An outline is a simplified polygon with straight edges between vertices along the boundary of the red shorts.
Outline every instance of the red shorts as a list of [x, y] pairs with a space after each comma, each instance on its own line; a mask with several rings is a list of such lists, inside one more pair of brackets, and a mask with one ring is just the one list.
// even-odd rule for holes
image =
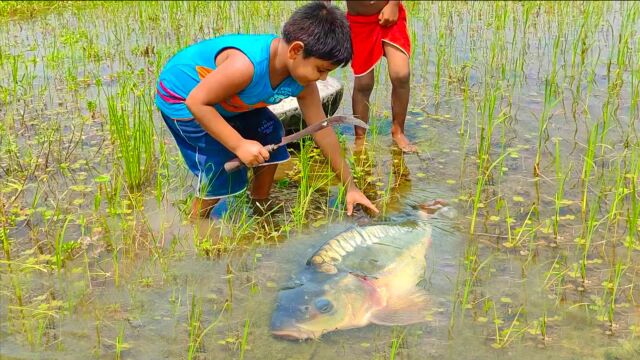
[[361, 76], [371, 71], [384, 54], [383, 47], [383, 41], [396, 46], [408, 56], [410, 55], [411, 45], [407, 27], [406, 13], [402, 4], [399, 4], [398, 15], [398, 20], [394, 25], [386, 27], [381, 26], [378, 21], [379, 14], [368, 15], [364, 16], [347, 14], [347, 18], [350, 24], [353, 53], [351, 65], [355, 76]]

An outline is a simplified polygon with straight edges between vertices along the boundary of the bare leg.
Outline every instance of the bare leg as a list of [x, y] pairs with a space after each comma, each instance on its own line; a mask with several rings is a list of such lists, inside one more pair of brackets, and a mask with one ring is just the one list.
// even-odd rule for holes
[[392, 91], [391, 95], [392, 103], [392, 127], [391, 131], [393, 140], [395, 141], [399, 148], [406, 152], [417, 152], [417, 147], [410, 142], [405, 135], [404, 126], [407, 113], [410, 91], [410, 65], [408, 56], [396, 46], [383, 41], [384, 52], [387, 59], [390, 79], [392, 84]]
[[192, 208], [191, 212], [189, 216], [192, 219], [204, 218], [208, 218], [212, 209], [217, 203], [220, 199], [206, 199], [195, 197], [192, 203]]
[[[355, 77], [354, 82], [354, 87], [352, 97], [352, 108], [355, 116], [366, 123], [369, 121], [369, 99], [374, 86], [374, 71], [372, 70], [363, 75]], [[355, 126], [356, 148], [361, 148], [364, 143], [366, 133], [366, 129], [361, 127]]]
[[270, 199], [269, 198], [270, 191], [272, 186], [274, 177], [278, 164], [273, 164], [256, 167], [253, 168], [253, 178], [250, 195], [252, 203], [254, 214], [260, 216], [264, 216], [268, 211]]
[[258, 166], [253, 168], [253, 180], [251, 186], [250, 195], [252, 199], [258, 201], [262, 201], [266, 200], [269, 196], [270, 192], [273, 182], [275, 173], [277, 169], [278, 164], [269, 164], [271, 165]]

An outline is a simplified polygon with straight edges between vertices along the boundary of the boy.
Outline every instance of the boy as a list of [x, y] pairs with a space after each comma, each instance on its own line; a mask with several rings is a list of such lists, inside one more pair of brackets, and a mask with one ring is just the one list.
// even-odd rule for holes
[[[229, 35], [202, 41], [186, 48], [170, 59], [160, 74], [157, 86], [156, 103], [189, 168], [199, 179], [190, 217], [207, 217], [219, 199], [242, 191], [247, 186], [247, 169], [227, 173], [223, 167], [224, 163], [236, 157], [253, 169], [253, 182], [250, 188], [251, 199], [259, 202], [268, 199], [277, 164], [289, 160], [287, 149], [282, 147], [270, 154], [263, 145], [279, 143], [283, 134], [281, 122], [265, 107], [295, 95], [307, 124], [317, 123], [325, 118], [316, 84], [317, 80], [326, 79], [328, 73], [338, 67], [349, 63], [352, 54], [348, 24], [340, 9], [318, 2], [309, 4], [298, 9], [284, 25], [281, 39], [275, 35]], [[331, 127], [316, 133], [313, 137], [343, 184], [347, 186], [346, 202], [348, 215], [352, 213], [354, 204], [359, 203], [378, 213], [376, 208], [353, 183], [349, 168], [342, 156], [337, 138]]]
[[[352, 99], [352, 107], [355, 116], [366, 122], [369, 120], [369, 99], [374, 86], [374, 74], [373, 69], [383, 55], [387, 58], [389, 75], [392, 85], [391, 101], [392, 115], [392, 126], [391, 131], [393, 140], [403, 152], [416, 152], [417, 148], [405, 136], [404, 127], [408, 106], [410, 90], [410, 70], [409, 57], [411, 49], [410, 40], [406, 23], [406, 13], [400, 1], [347, 1], [347, 18], [350, 24], [353, 49], [352, 69], [355, 77]], [[366, 133], [365, 128], [355, 127], [356, 145], [363, 144]]]

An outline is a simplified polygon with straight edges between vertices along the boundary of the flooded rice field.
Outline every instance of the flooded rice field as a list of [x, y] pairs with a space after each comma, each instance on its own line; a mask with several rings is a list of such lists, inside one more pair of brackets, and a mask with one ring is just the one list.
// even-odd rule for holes
[[[254, 209], [244, 193], [219, 206], [217, 219], [194, 222], [187, 219], [192, 178], [153, 103], [154, 83], [161, 68], [174, 52], [198, 40], [226, 33], [276, 33], [300, 2], [195, 2], [191, 1], [39, 4], [0, 4], [0, 223], [0, 359], [166, 358], [373, 359], [471, 358], [476, 359], [636, 359], [640, 357], [640, 278], [640, 144], [639, 140], [640, 62], [640, 5], [633, 2], [458, 3], [405, 2], [413, 45], [411, 95], [406, 133], [419, 146], [420, 154], [403, 154], [392, 146], [390, 132], [389, 83], [384, 62], [376, 70], [377, 84], [371, 99], [372, 112], [366, 147], [355, 150], [353, 128], [336, 129], [359, 185], [383, 212], [376, 218], [362, 211], [348, 218], [342, 205], [343, 192], [312, 142], [306, 140], [289, 148], [294, 160], [280, 166], [270, 205]], [[428, 295], [430, 305], [422, 323], [404, 326], [370, 326], [327, 333], [317, 340], [289, 341], [272, 337], [269, 326], [279, 290], [304, 268], [306, 261], [326, 241], [357, 224], [397, 224], [415, 220], [421, 204], [438, 198], [447, 200], [458, 215], [427, 220], [433, 230], [424, 277], [418, 284]], [[347, 67], [332, 74], [346, 86], [340, 113], [351, 113], [352, 74]]]

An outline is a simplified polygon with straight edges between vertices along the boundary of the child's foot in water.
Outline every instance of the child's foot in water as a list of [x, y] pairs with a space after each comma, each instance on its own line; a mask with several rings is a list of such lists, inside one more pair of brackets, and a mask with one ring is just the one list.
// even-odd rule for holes
[[366, 137], [364, 136], [357, 136], [355, 137], [354, 146], [354, 152], [361, 152], [365, 149], [366, 141]]
[[418, 152], [418, 148], [410, 142], [407, 138], [404, 133], [395, 133], [397, 134], [392, 134], [392, 137], [397, 146], [405, 153], [413, 153]]
[[225, 214], [229, 211], [230, 205], [230, 201], [229, 197], [225, 197], [220, 200], [212, 209], [209, 217], [210, 219], [219, 220], [223, 218]]
[[423, 204], [419, 204], [418, 207], [424, 212], [428, 215], [432, 215], [434, 214], [441, 209], [447, 206], [448, 206], [448, 202], [446, 200], [440, 199], [436, 199], [434, 200]]

